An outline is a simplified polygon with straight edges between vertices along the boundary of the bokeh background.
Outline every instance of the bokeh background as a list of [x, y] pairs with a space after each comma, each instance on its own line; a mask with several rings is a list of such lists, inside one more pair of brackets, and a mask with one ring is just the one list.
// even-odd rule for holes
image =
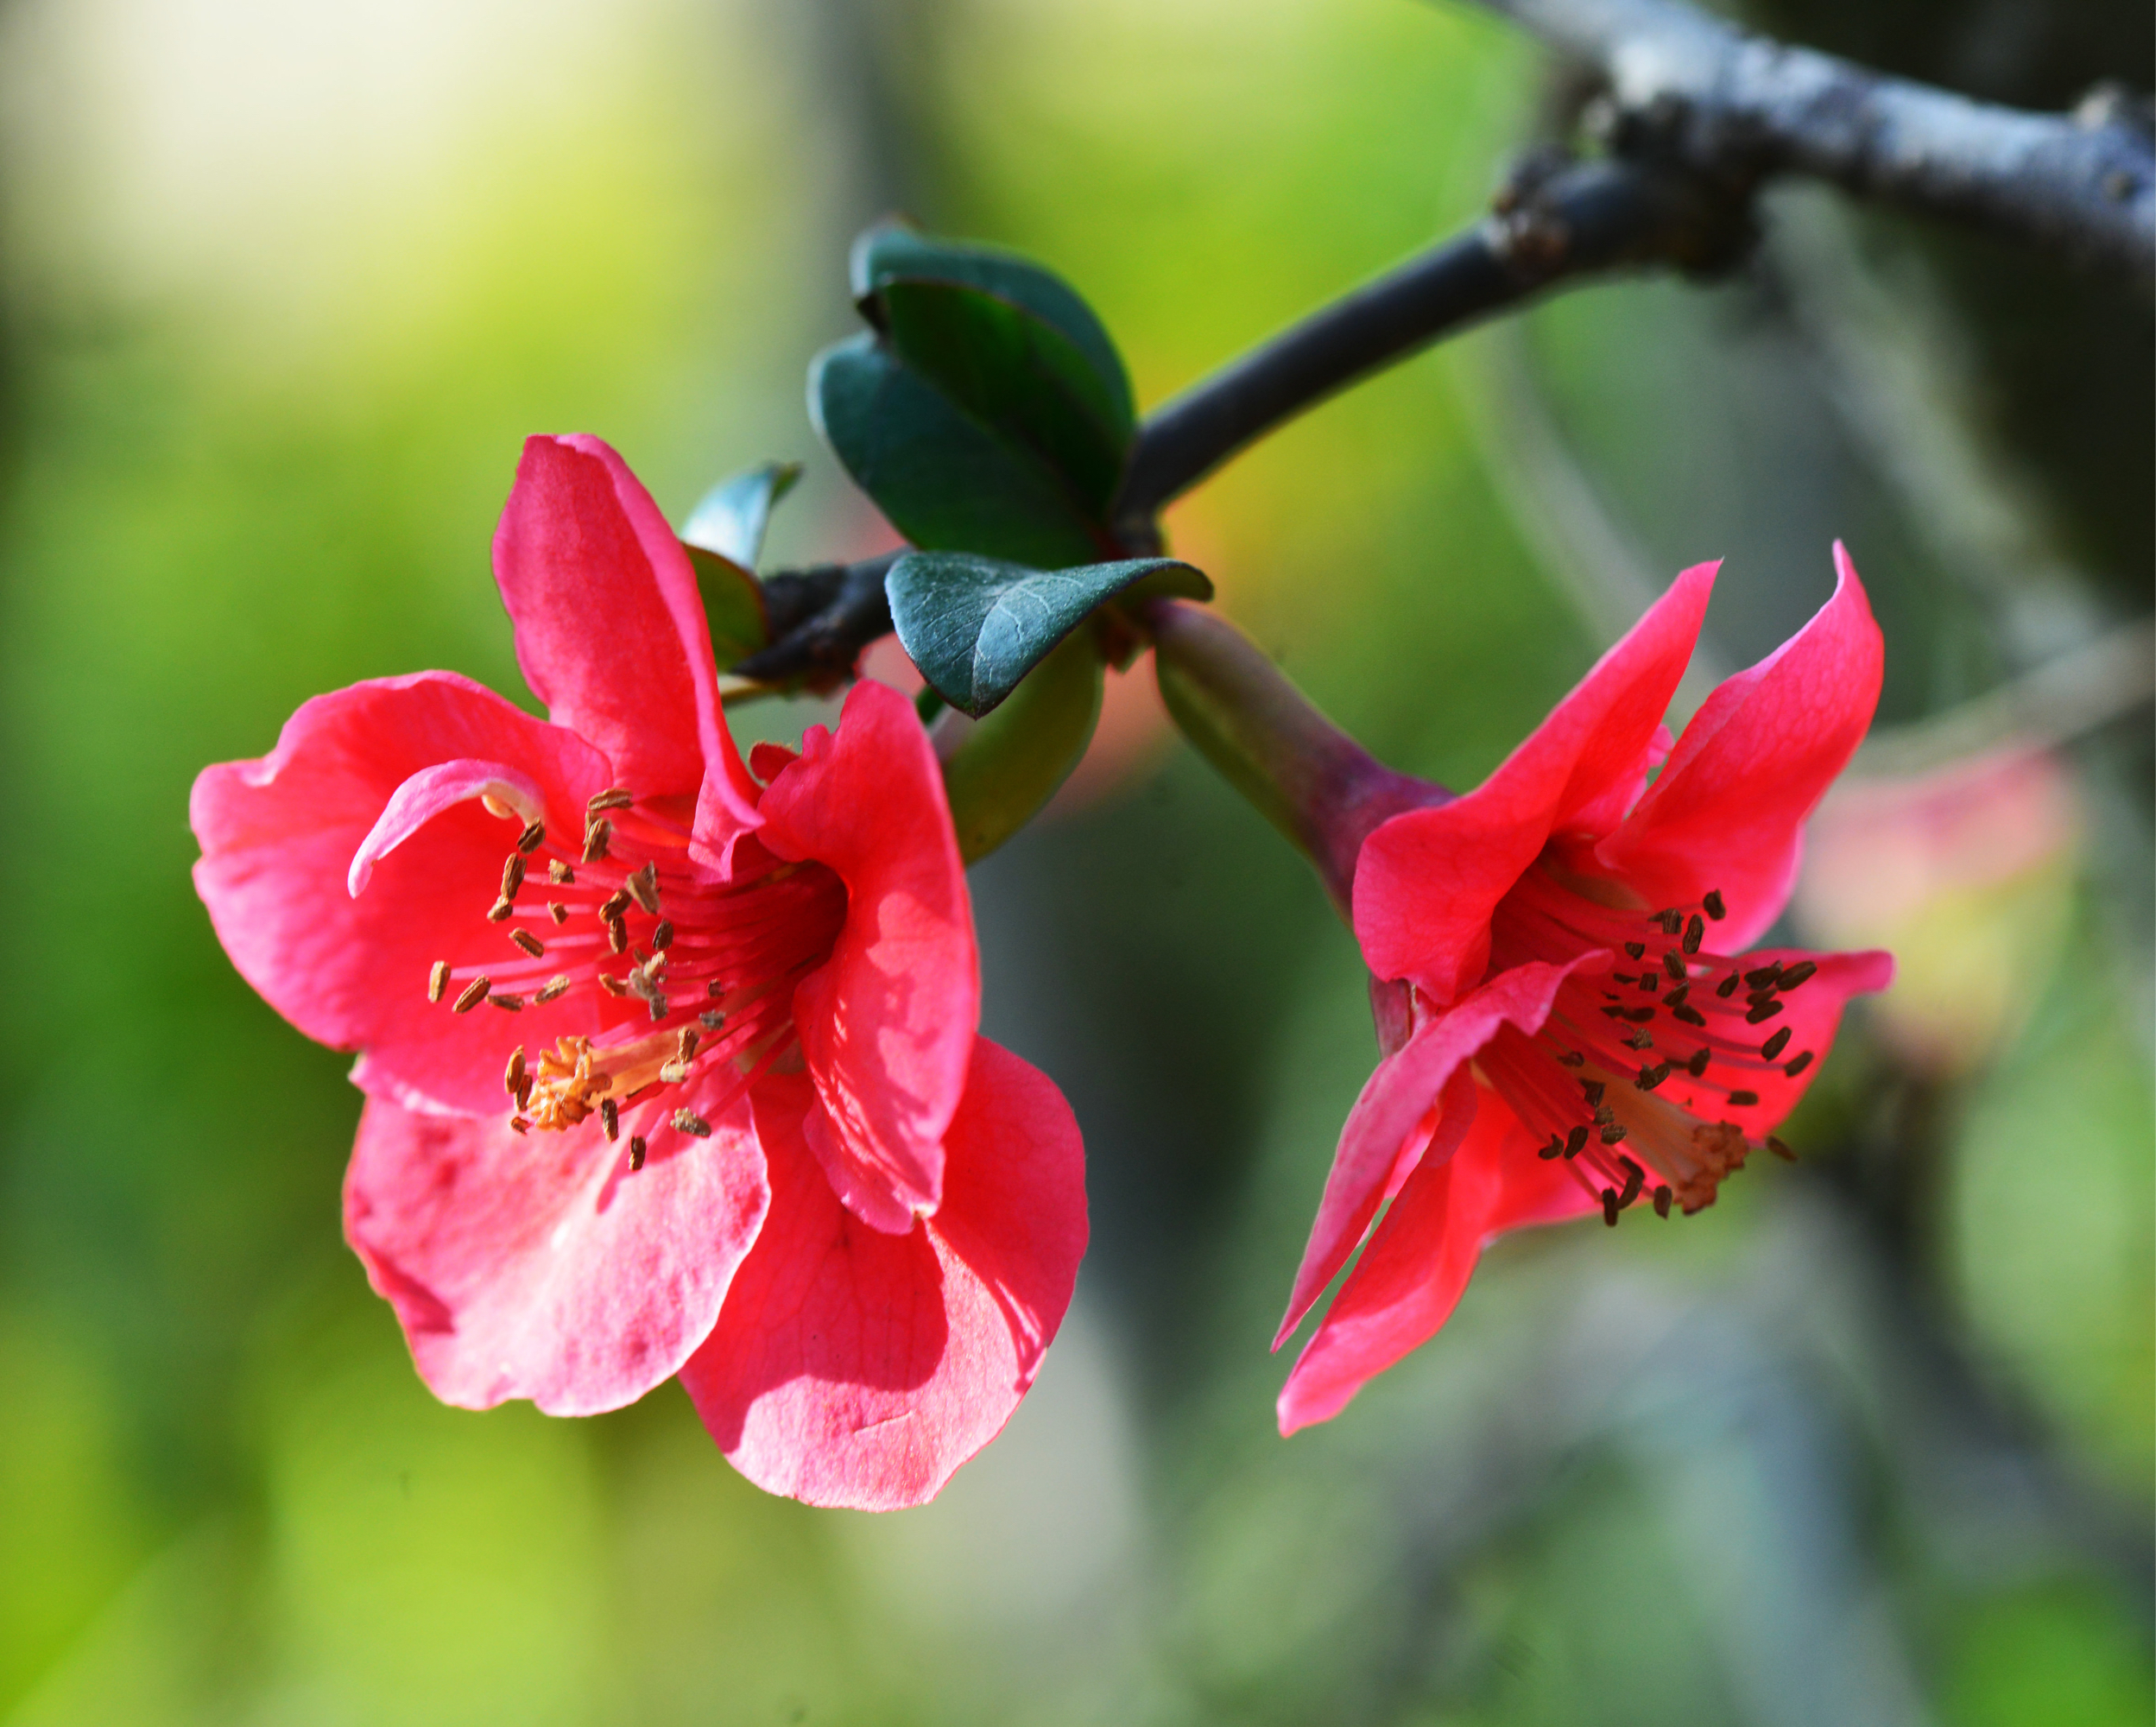
[[[2144, 1724], [2149, 1720], [2156, 1274], [2150, 1042], [2151, 337], [2147, 306], [2047, 260], [1789, 193], [1740, 280], [1597, 288], [1432, 352], [1284, 430], [1178, 507], [1173, 537], [1288, 671], [1390, 761], [1460, 785], [1477, 780], [1682, 564], [1727, 557], [1703, 659], [1711, 674], [1761, 654], [1826, 596], [1837, 534], [1868, 578], [1889, 641], [1881, 730], [1815, 829], [1799, 932], [1901, 950], [1904, 984], [1852, 1028], [1791, 1135], [1805, 1161], [1748, 1170], [1697, 1219], [1544, 1231], [1494, 1251], [1451, 1327], [1328, 1427], [1280, 1441], [1268, 1342], [1338, 1124], [1374, 1054], [1354, 949], [1305, 870], [1160, 725], [1142, 668], [1116, 690], [1101, 750], [1054, 815], [975, 872], [990, 1032], [1059, 1077], [1088, 1136], [1094, 1245], [1036, 1393], [933, 1507], [888, 1517], [806, 1511], [737, 1478], [673, 1388], [597, 1420], [438, 1408], [338, 1237], [337, 1192], [358, 1096], [231, 972], [189, 886], [186, 790], [205, 762], [262, 753], [304, 697], [366, 676], [447, 666], [522, 697], [486, 552], [523, 434], [604, 434], [679, 517], [711, 481], [768, 455], [811, 463], [774, 536], [778, 561], [849, 554], [882, 532], [814, 445], [800, 399], [808, 356], [847, 331], [845, 241], [887, 209], [1041, 256], [1102, 309], [1148, 403], [1475, 212], [1546, 104], [1540, 54], [1472, 9], [1392, 0], [6, 0], [0, 14], [0, 845], [14, 959], [0, 1021], [0, 1723], [60, 1724], [1354, 1723]], [[1761, 19], [1807, 40], [2005, 100], [2064, 106], [2099, 77], [2148, 82], [2152, 20], [2139, 0], [1779, 0]], [[767, 736], [818, 716], [803, 703], [743, 712]]]

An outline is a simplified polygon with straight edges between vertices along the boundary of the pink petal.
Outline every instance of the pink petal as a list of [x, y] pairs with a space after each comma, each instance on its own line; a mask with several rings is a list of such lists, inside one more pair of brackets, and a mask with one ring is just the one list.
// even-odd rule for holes
[[807, 1124], [808, 1141], [843, 1201], [871, 1226], [901, 1235], [940, 1198], [944, 1134], [964, 1088], [978, 1014], [977, 958], [966, 885], [938, 763], [910, 702], [883, 686], [863, 682], [849, 694], [836, 735], [811, 727], [800, 758], [776, 775], [762, 797], [761, 841], [779, 857], [819, 860], [838, 873], [849, 890], [848, 918], [828, 962], [798, 987], [793, 1005], [805, 1057], [821, 1104]]
[[494, 570], [514, 625], [519, 664], [553, 719], [585, 737], [610, 758], [616, 780], [641, 796], [697, 795], [711, 805], [713, 832], [754, 824], [754, 790], [724, 724], [705, 610], [688, 555], [649, 496], [615, 452], [596, 437], [528, 438], [494, 541]]
[[800, 1136], [814, 1093], [798, 1076], [769, 1079], [756, 1089], [756, 1122], [770, 1160], [773, 1201], [762, 1237], [739, 1274], [712, 1334], [680, 1375], [704, 1420], [730, 1461], [760, 1487], [817, 1504], [889, 1510], [923, 1502], [1000, 1430], [1028, 1387], [1066, 1309], [1087, 1237], [1081, 1142], [1069, 1109], [1047, 1078], [985, 1040], [977, 1040], [964, 1099], [950, 1125], [943, 1205], [903, 1237], [872, 1230], [838, 1203]]
[[524, 774], [507, 764], [465, 760], [442, 763], [412, 775], [398, 788], [355, 853], [347, 873], [347, 892], [355, 899], [366, 890], [376, 863], [424, 827], [428, 821], [458, 803], [490, 797], [516, 812], [524, 821], [546, 820], [545, 793]]
[[520, 829], [470, 801], [453, 802], [370, 864], [365, 893], [352, 898], [349, 875], [397, 792], [430, 768], [490, 764], [543, 795], [549, 827], [579, 833], [585, 799], [607, 784], [608, 762], [575, 734], [536, 719], [466, 679], [432, 672], [357, 686], [309, 700], [288, 723], [269, 756], [205, 769], [194, 785], [189, 815], [203, 851], [193, 876], [221, 940], [243, 977], [304, 1034], [335, 1047], [370, 1051], [359, 1077], [370, 1092], [420, 1108], [492, 1111], [501, 1097], [500, 1077], [510, 1047], [596, 1028], [589, 991], [515, 1015], [484, 1009], [458, 1016], [425, 998], [428, 970], [436, 959], [495, 967], [522, 959], [484, 915]]
[[1543, 1161], [1536, 1156], [1534, 1138], [1496, 1094], [1486, 1091], [1473, 1127], [1451, 1158], [1440, 1165], [1426, 1161], [1409, 1179], [1293, 1369], [1278, 1399], [1279, 1426], [1283, 1436], [1338, 1414], [1365, 1382], [1435, 1334], [1451, 1316], [1487, 1243], [1508, 1229], [1578, 1216], [1597, 1204], [1571, 1176], [1564, 1161]]
[[[1892, 955], [1881, 951], [1822, 954], [1793, 948], [1773, 948], [1747, 952], [1742, 962], [1747, 971], [1777, 962], [1788, 968], [1805, 960], [1817, 965], [1816, 974], [1781, 997], [1784, 1012], [1748, 1030], [1761, 1046], [1785, 1028], [1791, 1034], [1773, 1061], [1718, 1060], [1710, 1065], [1702, 1084], [1679, 1066], [1659, 1093], [1705, 1121], [1729, 1120], [1755, 1140], [1770, 1131], [1790, 1113], [1817, 1076], [1833, 1044], [1843, 1010], [1852, 996], [1885, 990], [1891, 984], [1894, 970]], [[1727, 1093], [1731, 1089], [1755, 1091], [1760, 1101], [1755, 1105], [1731, 1104]], [[1808, 1052], [1811, 1058], [1793, 1078], [1786, 1072], [1790, 1063]]]
[[1664, 713], [1691, 656], [1718, 565], [1703, 565], [1686, 571], [1482, 787], [1451, 803], [1395, 815], [1372, 832], [1359, 854], [1353, 890], [1354, 923], [1367, 962], [1380, 978], [1407, 977], [1442, 1005], [1474, 984], [1487, 964], [1491, 911], [1555, 832], [1596, 830], [1615, 820], [1653, 760]]
[[1272, 1347], [1279, 1350], [1350, 1256], [1382, 1199], [1412, 1132], [1443, 1091], [1445, 1100], [1436, 1136], [1420, 1160], [1425, 1166], [1441, 1162], [1468, 1129], [1474, 1111], [1462, 1109], [1448, 1085], [1504, 1022], [1532, 1035], [1545, 1022], [1559, 985], [1574, 969], [1601, 959], [1590, 952], [1561, 967], [1535, 962], [1508, 969], [1457, 1003], [1424, 1021], [1398, 1053], [1380, 1061], [1347, 1118], [1287, 1309]]
[[1724, 681], [1694, 716], [1665, 770], [1623, 825], [1597, 846], [1596, 857], [1653, 904], [1682, 904], [1719, 889], [1730, 917], [1714, 934], [1727, 949], [1742, 948], [1770, 925], [1788, 898], [1798, 869], [1801, 825], [1862, 739], [1877, 702], [1883, 666], [1883, 642], [1860, 579], [1838, 541], [1834, 549], [1838, 579], [1834, 595], [1803, 629], [1758, 665]]
[[[395, 1306], [421, 1377], [444, 1402], [475, 1408], [525, 1397], [553, 1415], [585, 1414], [622, 1407], [676, 1373], [711, 1330], [733, 1277], [757, 1237], [769, 1195], [745, 1102], [715, 1121], [711, 1139], [692, 1139], [660, 1126], [673, 1097], [624, 1116], [622, 1142], [609, 1144], [596, 1117], [567, 1132], [512, 1132], [502, 1110], [487, 1118], [415, 1114], [376, 1098], [367, 1104], [345, 1184], [345, 1231], [377, 1292]], [[628, 1170], [629, 1135], [650, 1133], [652, 1154], [641, 1171]]]

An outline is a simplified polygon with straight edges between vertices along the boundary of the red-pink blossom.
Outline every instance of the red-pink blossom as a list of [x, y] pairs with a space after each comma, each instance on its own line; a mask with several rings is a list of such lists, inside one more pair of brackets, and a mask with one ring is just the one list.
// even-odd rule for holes
[[1368, 1244], [1291, 1373], [1278, 1403], [1282, 1433], [1331, 1417], [1368, 1380], [1437, 1332], [1454, 1309], [1484, 1244], [1507, 1230], [1601, 1211], [1610, 1223], [1638, 1200], [1692, 1212], [1769, 1136], [1816, 1075], [1849, 996], [1890, 982], [1889, 956], [1744, 949], [1776, 919], [1795, 881], [1803, 821], [1864, 736], [1878, 697], [1883, 648], [1856, 570], [1837, 544], [1836, 593], [1796, 637], [1711, 693], [1674, 744], [1661, 721], [1698, 635], [1716, 566], [1690, 569], [1481, 788], [1405, 809], [1371, 829], [1353, 864], [1352, 921], [1372, 976], [1382, 1058], [1348, 1117], [1279, 1338], [1283, 1343], [1368, 1235]]
[[445, 1401], [477, 1408], [521, 1397], [561, 1415], [616, 1408], [678, 1373], [726, 1456], [758, 1484], [819, 1503], [880, 1509], [920, 1502], [997, 1432], [1027, 1389], [1067, 1305], [1086, 1235], [1080, 1139], [1067, 1105], [1046, 1077], [977, 1035], [978, 963], [968, 895], [937, 762], [909, 702], [876, 684], [856, 686], [834, 731], [812, 726], [798, 753], [761, 745], [751, 774], [726, 730], [702, 603], [689, 559], [648, 494], [605, 444], [583, 437], [529, 440], [495, 541], [495, 566], [526, 679], [549, 711], [543, 722], [461, 676], [430, 672], [358, 685], [304, 704], [267, 757], [205, 769], [192, 796], [199, 890], [237, 969], [308, 1036], [359, 1054], [352, 1077], [368, 1097], [345, 1185], [346, 1235], [402, 1324], [420, 1374]]

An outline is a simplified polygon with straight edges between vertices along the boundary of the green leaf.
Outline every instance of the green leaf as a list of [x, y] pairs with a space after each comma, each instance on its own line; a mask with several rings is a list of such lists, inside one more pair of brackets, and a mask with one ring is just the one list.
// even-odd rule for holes
[[995, 708], [1051, 649], [1103, 602], [1144, 583], [1148, 592], [1208, 599], [1212, 587], [1202, 573], [1176, 560], [1149, 558], [1046, 569], [958, 553], [913, 553], [896, 560], [886, 579], [894, 623], [901, 643], [924, 676], [952, 705], [977, 717]]
[[684, 541], [704, 601], [717, 666], [723, 671], [769, 645], [768, 624], [761, 585], [749, 571], [718, 552]]
[[988, 855], [1021, 828], [1051, 798], [1084, 756], [1097, 725], [1103, 697], [1104, 666], [1091, 631], [1070, 636], [1044, 659], [997, 710], [975, 727], [944, 766], [945, 782], [962, 855], [969, 864]]
[[758, 561], [771, 510], [798, 482], [803, 470], [800, 463], [768, 461], [722, 481], [702, 497], [679, 536], [687, 544], [717, 554], [751, 571]]
[[854, 295], [863, 317], [881, 330], [889, 328], [887, 290], [895, 282], [938, 282], [974, 289], [1020, 307], [1059, 334], [1081, 356], [1105, 397], [1122, 444], [1128, 444], [1135, 414], [1128, 376], [1114, 342], [1086, 302], [1061, 279], [1037, 264], [998, 250], [930, 238], [900, 223], [884, 223], [868, 230], [857, 239], [850, 262]]
[[902, 362], [876, 337], [863, 334], [824, 351], [811, 365], [809, 403], [819, 430], [859, 484], [906, 539], [921, 548], [971, 551], [1045, 567], [1082, 563], [1103, 550], [1103, 535], [1069, 490], [1031, 451], [1013, 446]]

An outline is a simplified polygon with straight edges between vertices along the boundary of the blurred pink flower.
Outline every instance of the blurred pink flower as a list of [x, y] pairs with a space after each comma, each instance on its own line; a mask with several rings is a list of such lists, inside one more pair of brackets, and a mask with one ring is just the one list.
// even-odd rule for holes
[[1504, 1230], [1601, 1210], [1609, 1222], [1644, 1195], [1660, 1212], [1699, 1210], [1795, 1104], [1830, 1047], [1846, 999], [1891, 980], [1888, 955], [1742, 950], [1780, 914], [1797, 872], [1801, 824], [1866, 731], [1881, 686], [1881, 642], [1856, 572], [1838, 544], [1837, 592], [1805, 629], [1765, 661], [1717, 687], [1673, 745], [1660, 721], [1697, 640], [1716, 566], [1691, 569], [1476, 792], [1392, 815], [1369, 833], [1353, 868], [1352, 920], [1372, 976], [1382, 1058], [1349, 1117], [1275, 1348], [1299, 1324], [1392, 1201], [1280, 1395], [1282, 1433], [1330, 1418], [1370, 1378], [1437, 1332], [1452, 1311], [1485, 1243]]
[[207, 769], [193, 792], [198, 889], [237, 967], [278, 1011], [316, 1040], [361, 1053], [352, 1077], [368, 1098], [345, 1186], [346, 1235], [402, 1324], [420, 1376], [445, 1401], [477, 1408], [520, 1396], [561, 1415], [616, 1408], [678, 1373], [724, 1453], [759, 1485], [815, 1502], [879, 1509], [920, 1502], [998, 1431], [1026, 1390], [1067, 1305], [1086, 1233], [1080, 1137], [1049, 1080], [977, 1034], [978, 970], [969, 899], [937, 763], [908, 702], [876, 684], [857, 686], [833, 733], [812, 727], [799, 754], [762, 745], [749, 774], [724, 726], [703, 609], [689, 560], [651, 499], [610, 448], [591, 438], [528, 440], [495, 543], [495, 565], [527, 680], [549, 709], [544, 722], [453, 674], [426, 673], [356, 686], [304, 704], [266, 758]]

